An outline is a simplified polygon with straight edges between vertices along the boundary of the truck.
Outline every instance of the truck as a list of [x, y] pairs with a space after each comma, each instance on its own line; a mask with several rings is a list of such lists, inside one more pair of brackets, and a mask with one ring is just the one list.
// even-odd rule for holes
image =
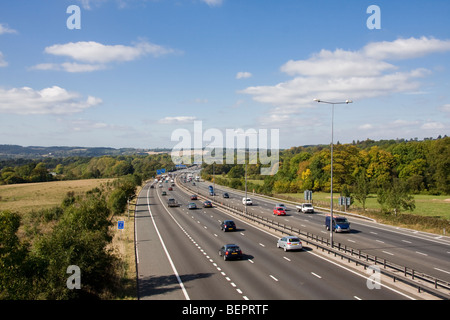
[[314, 213], [314, 208], [312, 204], [310, 203], [304, 203], [296, 206], [297, 212], [310, 213]]
[[179, 205], [177, 201], [173, 198], [169, 198], [167, 203], [168, 205], [168, 207], [178, 207]]
[[[332, 230], [336, 232], [350, 232], [350, 222], [345, 217], [333, 216]], [[325, 221], [325, 225], [327, 230], [330, 230], [330, 222], [331, 216], [327, 214]]]

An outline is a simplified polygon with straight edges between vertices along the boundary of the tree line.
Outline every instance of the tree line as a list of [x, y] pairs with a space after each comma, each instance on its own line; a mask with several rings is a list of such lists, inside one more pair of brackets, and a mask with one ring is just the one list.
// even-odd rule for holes
[[144, 155], [111, 156], [87, 157], [47, 158], [39, 160], [19, 159], [12, 159], [0, 161], [0, 185], [9, 184], [53, 181], [60, 180], [90, 179], [96, 178], [112, 178], [119, 177], [130, 174], [135, 174], [141, 176], [141, 178], [146, 179], [155, 175], [157, 169], [165, 168], [167, 171], [175, 169], [169, 154]]
[[[369, 193], [378, 193], [378, 198], [381, 205], [393, 209], [397, 208], [412, 209], [410, 194], [450, 194], [450, 136], [436, 139], [426, 139], [422, 141], [388, 140], [374, 141], [369, 139], [365, 141], [334, 145], [333, 158], [333, 191], [345, 195], [352, 193], [363, 205]], [[264, 183], [247, 182], [247, 188], [263, 194], [292, 193], [301, 193], [306, 190], [330, 192], [331, 180], [331, 157], [330, 146], [320, 146], [294, 147], [280, 152], [278, 172], [272, 176], [260, 176], [260, 163], [247, 165], [247, 179], [252, 180], [260, 180]], [[243, 189], [245, 168], [243, 164], [219, 164], [214, 167], [215, 175], [223, 175], [223, 179], [216, 177], [216, 182], [236, 188]], [[212, 180], [213, 165], [207, 165], [203, 171], [203, 177]], [[403, 199], [400, 204], [394, 202], [399, 197]]]

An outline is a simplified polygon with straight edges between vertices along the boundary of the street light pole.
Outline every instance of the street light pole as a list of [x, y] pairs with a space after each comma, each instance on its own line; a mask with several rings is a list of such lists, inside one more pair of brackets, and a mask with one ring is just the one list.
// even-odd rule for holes
[[331, 196], [330, 205], [330, 224], [329, 228], [330, 232], [330, 241], [331, 249], [333, 246], [333, 227], [332, 229], [333, 221], [333, 156], [334, 134], [334, 105], [337, 104], [348, 104], [354, 102], [350, 100], [347, 100], [343, 102], [333, 102], [325, 101], [318, 99], [314, 99], [315, 102], [322, 103], [331, 104], [332, 106], [331, 130], [331, 175], [330, 192]]
[[245, 211], [245, 215], [247, 215], [247, 163], [245, 160], [245, 199], [244, 203], [245, 201], [245, 207], [244, 205]]

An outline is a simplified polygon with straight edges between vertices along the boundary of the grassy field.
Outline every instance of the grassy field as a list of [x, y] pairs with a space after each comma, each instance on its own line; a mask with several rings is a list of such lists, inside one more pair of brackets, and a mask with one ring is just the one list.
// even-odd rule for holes
[[[76, 194], [82, 194], [94, 188], [111, 181], [115, 179], [89, 179], [85, 180], [61, 181], [8, 185], [0, 186], [0, 211], [7, 210], [15, 211], [25, 217], [22, 221], [23, 224], [29, 224], [29, 213], [34, 210], [50, 208], [61, 205], [62, 201], [66, 196], [68, 192], [72, 191]], [[126, 211], [121, 215], [112, 217], [113, 226], [111, 228], [113, 236], [113, 240], [110, 246], [121, 259], [121, 280], [123, 284], [124, 292], [121, 292], [117, 299], [121, 299], [132, 300], [137, 299], [136, 290], [136, 271], [134, 245], [134, 203], [137, 199], [133, 199], [130, 204], [130, 218]], [[118, 230], [118, 221], [125, 221], [124, 230]], [[24, 229], [29, 229], [33, 227], [26, 225]], [[40, 227], [45, 230], [48, 227]]]
[[0, 211], [9, 210], [19, 212], [28, 212], [34, 209], [45, 209], [60, 205], [62, 201], [66, 196], [67, 192], [72, 191], [76, 194], [80, 194], [99, 186], [102, 184], [114, 179], [87, 179], [85, 180], [57, 181], [37, 183], [32, 183], [8, 185], [4, 185], [0, 186]]
[[[450, 196], [446, 195], [441, 196], [431, 195], [414, 195], [416, 208], [413, 212], [407, 211], [409, 213], [422, 216], [437, 217], [441, 217], [446, 219], [450, 219]], [[330, 203], [330, 193], [316, 192], [313, 195], [313, 202], [319, 206], [329, 207]], [[377, 200], [377, 196], [373, 194], [369, 196], [366, 202], [366, 209], [371, 210], [380, 210], [381, 208]], [[285, 193], [280, 196], [286, 196], [297, 199], [301, 202], [304, 202], [304, 197], [303, 193]], [[362, 205], [356, 200], [352, 205], [349, 211], [353, 209], [362, 210]], [[333, 194], [333, 201], [336, 207], [338, 204], [339, 194]]]

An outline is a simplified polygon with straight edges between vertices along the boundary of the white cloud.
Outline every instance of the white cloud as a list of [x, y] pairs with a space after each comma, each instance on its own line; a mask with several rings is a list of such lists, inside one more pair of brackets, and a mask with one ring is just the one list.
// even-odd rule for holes
[[236, 79], [250, 78], [253, 75], [249, 72], [238, 72], [236, 75]]
[[53, 63], [44, 63], [33, 66], [31, 69], [40, 70], [52, 70], [72, 72], [90, 72], [105, 69], [108, 63], [119, 62], [125, 62], [132, 61], [147, 55], [158, 57], [169, 54], [174, 53], [175, 50], [151, 43], [146, 41], [142, 41], [132, 46], [118, 45], [106, 45], [92, 41], [80, 41], [80, 42], [61, 44], [56, 44], [45, 48], [45, 53], [57, 56], [67, 57], [76, 61], [75, 62]]
[[8, 64], [4, 59], [3, 53], [1, 51], [0, 54], [0, 67], [6, 67]]
[[412, 37], [408, 39], [400, 39], [390, 42], [387, 41], [371, 43], [365, 46], [363, 50], [364, 53], [367, 57], [379, 60], [390, 59], [408, 59], [420, 57], [433, 53], [440, 52], [445, 52], [450, 50], [450, 40], [441, 40], [432, 38], [422, 37], [419, 39]]
[[445, 104], [440, 107], [439, 108], [441, 111], [450, 113], [450, 104]]
[[90, 63], [99, 63], [103, 64], [113, 62], [131, 61], [148, 54], [152, 55], [156, 57], [174, 52], [172, 49], [168, 49], [158, 45], [147, 42], [140, 42], [134, 46], [114, 45], [106, 45], [92, 41], [81, 41], [81, 42], [62, 44], [58, 44], [45, 48], [45, 52], [53, 55], [66, 56], [78, 61]]
[[78, 93], [69, 92], [61, 87], [54, 86], [40, 90], [35, 90], [29, 87], [15, 88], [8, 90], [0, 89], [0, 113], [4, 113], [25, 115], [48, 114], [71, 114], [80, 112], [86, 109], [102, 103], [101, 99], [90, 96], [86, 100], [81, 99]]
[[[357, 100], [384, 96], [396, 93], [416, 92], [420, 89], [421, 85], [418, 79], [430, 74], [430, 70], [419, 68], [405, 71], [385, 60], [413, 58], [436, 52], [450, 51], [450, 41], [444, 41], [423, 37], [419, 39], [412, 38], [404, 40], [400, 39], [392, 42], [383, 42], [371, 43], [357, 51], [349, 51], [338, 49], [334, 51], [322, 50], [318, 53], [305, 60], [291, 60], [282, 65], [280, 70], [294, 78], [274, 85], [249, 87], [239, 92], [251, 95], [255, 101], [269, 104], [275, 107], [269, 111], [270, 114], [285, 115], [299, 113], [302, 109], [312, 107], [314, 98], [319, 98], [325, 100], [344, 100], [348, 99]], [[273, 120], [283, 122], [284, 117], [273, 117]], [[405, 50], [409, 53], [401, 53]]]
[[210, 6], [218, 6], [222, 5], [223, 1], [224, 0], [202, 0], [202, 1]]
[[33, 70], [45, 70], [64, 71], [73, 73], [84, 72], [90, 72], [105, 69], [106, 67], [105, 65], [97, 64], [83, 64], [71, 62], [68, 62], [59, 64], [51, 63], [44, 63], [36, 65], [30, 68]]
[[81, 2], [83, 8], [88, 10], [92, 9], [92, 6], [98, 6], [103, 3], [107, 1], [108, 0], [79, 0], [77, 1]]
[[192, 116], [179, 116], [175, 117], [166, 117], [162, 119], [161, 118], [158, 122], [162, 124], [181, 124], [188, 123], [192, 122], [196, 120], [196, 117]]
[[19, 33], [15, 30], [10, 28], [6, 25], [4, 24], [0, 24], [0, 35], [3, 34], [14, 34]]
[[373, 129], [374, 126], [371, 124], [368, 123], [366, 124], [361, 125], [357, 128], [363, 130], [368, 130]]
[[445, 125], [443, 123], [434, 121], [424, 123], [421, 127], [421, 129], [429, 130], [440, 129], [444, 129], [445, 127]]

